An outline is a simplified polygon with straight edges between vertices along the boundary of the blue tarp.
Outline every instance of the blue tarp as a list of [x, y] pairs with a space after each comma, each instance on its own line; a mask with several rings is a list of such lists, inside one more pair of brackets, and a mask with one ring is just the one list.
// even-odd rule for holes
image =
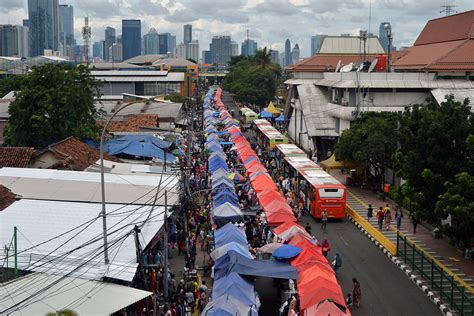
[[121, 135], [123, 136], [119, 136], [115, 137], [107, 142], [107, 143], [124, 142], [132, 141], [148, 143], [152, 143], [156, 146], [162, 149], [166, 149], [170, 147], [172, 144], [172, 142], [167, 141], [160, 139], [160, 138], [149, 135]]
[[212, 301], [208, 303], [201, 314], [203, 316], [234, 316], [238, 315], [253, 316], [257, 316], [258, 314], [255, 307], [249, 306], [235, 298], [229, 295], [223, 295]]
[[227, 254], [216, 260], [214, 271], [215, 271], [214, 278], [216, 280], [226, 276], [233, 272], [243, 275], [269, 277], [283, 279], [292, 279], [296, 280], [298, 276], [297, 270], [287, 262], [271, 260], [258, 260], [250, 259], [231, 250], [227, 252]]
[[284, 122], [286, 119], [284, 114], [280, 114], [280, 116], [279, 116], [274, 120], [277, 122]]
[[232, 273], [227, 276], [215, 281], [213, 285], [212, 297], [215, 299], [221, 296], [225, 295], [229, 295], [242, 302], [250, 306], [255, 305], [256, 301], [253, 284], [243, 279], [242, 277], [235, 273]]
[[125, 154], [135, 156], [150, 158], [157, 158], [165, 161], [165, 154], [166, 156], [166, 160], [170, 162], [177, 162], [177, 157], [173, 155], [166, 153], [161, 149], [152, 143], [146, 143], [135, 141], [129, 141], [125, 142], [112, 142], [105, 144], [105, 151], [112, 155]]
[[220, 145], [233, 145], [233, 142], [223, 141], [224, 142], [220, 142]]
[[267, 111], [263, 110], [260, 114], [260, 117], [263, 118], [272, 118], [273, 116], [273, 114]]

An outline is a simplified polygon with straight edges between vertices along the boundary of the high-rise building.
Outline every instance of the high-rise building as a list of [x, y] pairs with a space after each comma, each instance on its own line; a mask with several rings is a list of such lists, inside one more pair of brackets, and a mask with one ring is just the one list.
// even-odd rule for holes
[[164, 33], [157, 34], [159, 35], [159, 54], [163, 54], [165, 55], [169, 53], [173, 53], [176, 46], [176, 36], [172, 35], [168, 32]]
[[279, 58], [280, 60], [279, 55], [280, 55], [278, 50], [269, 49], [271, 50], [269, 51], [271, 56], [271, 62], [275, 64], [279, 64], [280, 63]]
[[42, 55], [45, 49], [49, 49], [53, 51], [57, 51], [59, 42], [59, 12], [58, 14], [59, 7], [58, 0], [28, 0], [28, 17], [30, 28], [30, 54], [32, 57]]
[[123, 47], [121, 42], [116, 42], [118, 43], [114, 43], [110, 48], [109, 46], [109, 51], [110, 61], [113, 62], [119, 62], [123, 61]]
[[300, 58], [300, 51], [298, 43], [297, 45], [296, 43], [291, 53], [291, 59], [292, 64], [295, 64], [299, 62]]
[[233, 41], [231, 41], [231, 57], [238, 56], [240, 55], [239, 50], [239, 44], [237, 42]]
[[186, 44], [182, 43], [181, 43], [177, 45], [174, 50], [173, 55], [174, 58], [186, 58]]
[[188, 24], [184, 25], [184, 44], [186, 44], [191, 43], [192, 39], [192, 25]]
[[247, 39], [242, 43], [241, 50], [241, 54], [246, 57], [255, 55], [255, 54], [257, 50], [257, 42], [251, 39]]
[[99, 41], [101, 42], [94, 42], [92, 46], [92, 57], [94, 58], [98, 58], [103, 59], [103, 41]]
[[196, 40], [192, 40], [190, 43], [186, 44], [186, 58], [194, 60], [197, 63], [199, 59], [199, 42]]
[[287, 53], [283, 52], [281, 53], [280, 54], [280, 58], [279, 62], [281, 63], [279, 63], [282, 68], [286, 67], [286, 62], [285, 57], [286, 59], [286, 54]]
[[74, 14], [72, 5], [59, 5], [59, 41], [63, 44], [64, 48], [67, 45], [74, 45]]
[[285, 61], [284, 66], [286, 67], [291, 65], [292, 64], [291, 51], [291, 43], [289, 39], [288, 38], [285, 42]]
[[106, 27], [105, 32], [105, 37], [103, 49], [104, 55], [104, 61], [111, 61], [112, 58], [111, 57], [109, 53], [109, 49], [115, 42], [116, 44], [116, 31], [114, 28], [110, 27]]
[[230, 36], [214, 36], [210, 45], [211, 57], [213, 64], [221, 65], [229, 63], [231, 59], [231, 40]]
[[29, 28], [30, 26], [29, 20], [27, 19], [23, 19], [23, 21], [22, 25]]
[[29, 42], [28, 40], [29, 36], [29, 32], [28, 27], [17, 25], [0, 25], [0, 56], [28, 57], [29, 57]]
[[159, 54], [159, 36], [155, 28], [151, 28], [148, 33], [143, 36], [143, 41], [144, 51], [143, 49], [144, 54]]
[[[389, 40], [387, 33], [387, 28], [390, 28], [391, 31], [391, 26], [390, 22], [381, 22], [379, 28], [379, 36], [380, 42], [385, 52], [388, 52]], [[393, 42], [390, 50], [393, 51], [396, 49], [393, 45]]]
[[328, 35], [322, 34], [318, 35], [316, 35], [311, 37], [311, 55], [314, 55], [318, 53], [324, 38]]
[[141, 20], [122, 20], [122, 36], [123, 58], [125, 60], [140, 55], [141, 55]]
[[202, 53], [202, 63], [205, 64], [212, 64], [212, 58], [211, 51], [209, 50], [203, 50]]

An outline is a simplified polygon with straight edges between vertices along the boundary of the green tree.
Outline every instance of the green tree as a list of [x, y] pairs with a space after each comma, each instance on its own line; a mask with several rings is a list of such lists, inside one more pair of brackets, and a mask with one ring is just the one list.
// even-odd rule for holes
[[13, 76], [9, 76], [0, 80], [0, 98], [2, 97], [11, 91], [16, 91], [20, 90], [21, 84], [23, 80], [24, 77], [19, 75], [15, 75]]
[[57, 141], [69, 136], [74, 136], [80, 138], [97, 138], [98, 128], [95, 121], [102, 113], [94, 107], [94, 99], [100, 96], [100, 82], [91, 77], [88, 69], [84, 66], [73, 67], [67, 64], [47, 64], [43, 66], [33, 68], [32, 72], [22, 82], [21, 89], [16, 98], [9, 108], [10, 119], [8, 128], [5, 133], [7, 144], [14, 146], [31, 146], [40, 148], [52, 142]]
[[446, 96], [446, 101], [439, 105], [434, 102], [427, 105], [416, 105], [405, 111], [401, 117], [400, 138], [401, 147], [394, 156], [395, 166], [398, 175], [407, 181], [402, 189], [404, 196], [410, 200], [416, 208], [424, 212], [428, 221], [438, 225], [441, 218], [435, 211], [436, 204], [440, 195], [446, 192], [445, 182], [454, 182], [456, 175], [462, 172], [468, 172], [472, 175], [472, 165], [468, 159], [468, 136], [474, 134], [474, 117], [469, 106], [469, 99], [462, 102], [455, 101], [453, 96]]
[[464, 172], [463, 172], [456, 175], [454, 181], [445, 183], [445, 185], [447, 192], [441, 195], [436, 204], [436, 212], [445, 218], [451, 215], [451, 227], [449, 230], [450, 235], [453, 236], [460, 249], [465, 249], [474, 237], [474, 233], [473, 229], [474, 225], [474, 175]]
[[335, 149], [335, 154], [338, 159], [355, 161], [367, 170], [372, 172], [377, 183], [382, 184], [384, 180], [384, 176], [386, 169], [392, 167], [392, 155], [396, 152], [398, 142], [397, 135], [397, 114], [389, 112], [365, 112], [361, 117], [356, 120], [351, 128], [344, 131], [343, 132]]
[[229, 72], [226, 77], [223, 84], [223, 88], [235, 94], [236, 100], [257, 104], [261, 106], [265, 105], [271, 100], [275, 98], [276, 91], [278, 84], [278, 79], [281, 75], [281, 70], [279, 66], [271, 63], [270, 54], [266, 49], [257, 51], [255, 56], [248, 58], [241, 56], [236, 56], [231, 60]]

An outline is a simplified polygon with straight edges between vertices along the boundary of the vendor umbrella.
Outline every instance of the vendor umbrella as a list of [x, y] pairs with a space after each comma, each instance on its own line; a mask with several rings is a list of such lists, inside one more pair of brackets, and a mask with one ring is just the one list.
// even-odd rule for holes
[[285, 244], [279, 243], [269, 243], [259, 248], [257, 248], [257, 252], [258, 251], [262, 253], [267, 253], [271, 254], [277, 249], [284, 245]]
[[294, 257], [298, 255], [302, 250], [301, 248], [291, 245], [288, 245], [286, 244], [276, 249], [272, 254], [273, 257], [277, 259], [289, 259]]
[[235, 182], [244, 182], [245, 180], [245, 178], [241, 175], [238, 173], [229, 173], [227, 177], [229, 179], [234, 181]]

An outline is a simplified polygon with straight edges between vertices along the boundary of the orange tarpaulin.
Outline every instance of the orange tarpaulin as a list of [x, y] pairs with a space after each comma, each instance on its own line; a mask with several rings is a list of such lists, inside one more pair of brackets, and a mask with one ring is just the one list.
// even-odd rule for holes
[[277, 190], [277, 188], [271, 177], [266, 174], [261, 174], [256, 177], [255, 178], [251, 183], [252, 186], [255, 191], [258, 192], [262, 191], [268, 188], [272, 189]]

